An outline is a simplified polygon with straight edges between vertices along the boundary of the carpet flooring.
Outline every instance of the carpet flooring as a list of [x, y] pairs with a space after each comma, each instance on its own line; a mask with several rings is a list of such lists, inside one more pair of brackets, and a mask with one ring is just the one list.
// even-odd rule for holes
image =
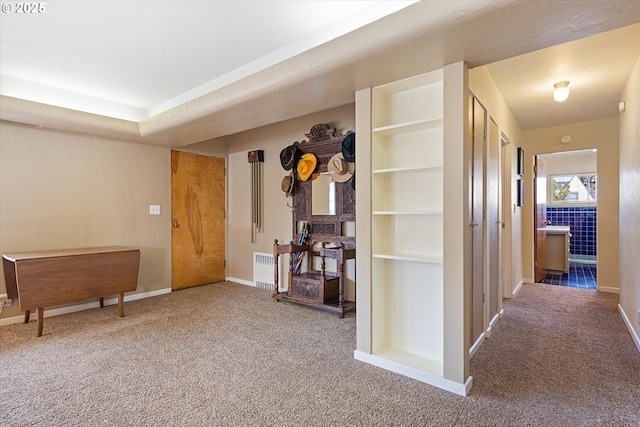
[[11, 324], [0, 329], [0, 426], [359, 426], [640, 426], [640, 356], [616, 309], [617, 295], [546, 285], [524, 285], [516, 297], [505, 302], [504, 315], [471, 360], [470, 370], [475, 382], [469, 396], [462, 397], [355, 360], [355, 315], [340, 319], [334, 315], [291, 304], [272, 302], [270, 292], [224, 281], [125, 304], [126, 317], [118, 318], [116, 305], [45, 319], [44, 336], [37, 338], [34, 324]]

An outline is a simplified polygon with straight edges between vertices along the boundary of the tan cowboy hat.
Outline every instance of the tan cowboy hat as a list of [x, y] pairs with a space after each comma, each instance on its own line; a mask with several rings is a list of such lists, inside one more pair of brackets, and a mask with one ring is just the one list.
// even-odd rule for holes
[[298, 175], [301, 181], [307, 181], [316, 168], [317, 164], [317, 159], [315, 155], [311, 153], [304, 153], [298, 162], [297, 169]]
[[349, 180], [353, 175], [354, 171], [354, 163], [348, 163], [344, 158], [342, 153], [337, 153], [331, 157], [327, 165], [327, 169], [330, 174], [331, 178], [336, 182], [345, 182]]
[[291, 172], [291, 173], [282, 178], [281, 188], [284, 193], [285, 191], [286, 197], [292, 196], [291, 195], [293, 191], [295, 180], [293, 172]]

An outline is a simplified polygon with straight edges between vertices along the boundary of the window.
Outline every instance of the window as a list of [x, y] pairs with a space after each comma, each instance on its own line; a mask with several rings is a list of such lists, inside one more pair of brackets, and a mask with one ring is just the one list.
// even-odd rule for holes
[[574, 203], [595, 203], [597, 199], [597, 175], [594, 173], [587, 174], [563, 175], [552, 175], [550, 181], [550, 189], [551, 199], [549, 202], [553, 204]]

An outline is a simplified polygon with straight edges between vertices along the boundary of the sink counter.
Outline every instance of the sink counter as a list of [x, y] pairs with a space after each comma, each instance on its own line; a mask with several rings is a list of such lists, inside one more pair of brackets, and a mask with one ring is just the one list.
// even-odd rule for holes
[[543, 228], [542, 228], [537, 229], [541, 231], [545, 231], [549, 234], [556, 234], [569, 233], [570, 231], [570, 227], [568, 226], [555, 226], [549, 225]]

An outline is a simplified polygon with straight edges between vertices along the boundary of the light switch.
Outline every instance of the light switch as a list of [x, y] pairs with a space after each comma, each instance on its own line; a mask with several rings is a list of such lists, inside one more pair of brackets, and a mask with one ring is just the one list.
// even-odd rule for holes
[[149, 205], [149, 214], [152, 215], [160, 215], [160, 205]]

